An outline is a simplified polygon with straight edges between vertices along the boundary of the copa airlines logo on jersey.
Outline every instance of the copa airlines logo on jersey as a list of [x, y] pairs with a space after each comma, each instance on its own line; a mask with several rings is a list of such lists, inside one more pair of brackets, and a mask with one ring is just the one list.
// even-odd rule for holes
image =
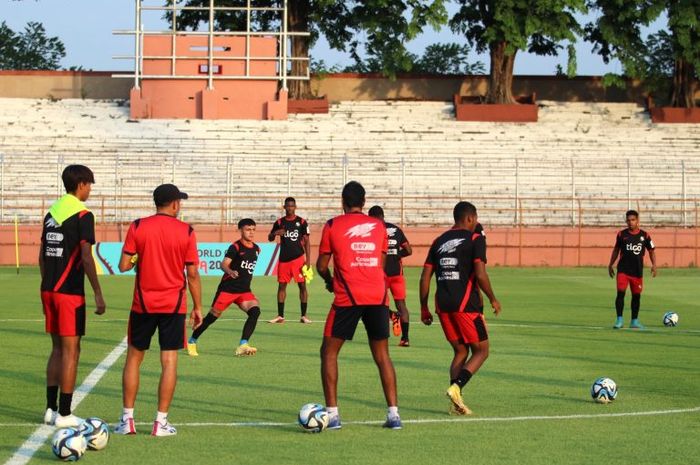
[[438, 253], [441, 254], [453, 253], [456, 249], [458, 247], [465, 241], [464, 237], [459, 239], [453, 239], [448, 241], [441, 245], [439, 249], [438, 248]]
[[352, 238], [360, 237], [361, 238], [365, 238], [370, 236], [372, 231], [374, 230], [377, 224], [375, 223], [363, 223], [350, 228], [346, 231], [345, 236]]
[[642, 244], [633, 244], [629, 243], [627, 244], [626, 245], [626, 250], [632, 252], [636, 255], [638, 255], [642, 252], [642, 248], [643, 248]]

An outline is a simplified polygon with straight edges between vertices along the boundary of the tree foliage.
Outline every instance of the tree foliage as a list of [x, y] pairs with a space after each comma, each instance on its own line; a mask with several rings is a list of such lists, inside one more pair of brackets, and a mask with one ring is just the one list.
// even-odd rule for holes
[[36, 22], [28, 22], [23, 31], [15, 32], [3, 21], [0, 25], [0, 69], [9, 70], [54, 70], [59, 68], [61, 59], [66, 55], [65, 47], [58, 37], [48, 37], [42, 23]]

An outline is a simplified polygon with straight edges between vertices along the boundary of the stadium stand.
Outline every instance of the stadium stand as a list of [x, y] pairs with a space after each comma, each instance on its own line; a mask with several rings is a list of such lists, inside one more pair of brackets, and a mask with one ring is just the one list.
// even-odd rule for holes
[[200, 223], [232, 223], [234, 218], [249, 214], [266, 221], [277, 215], [281, 199], [289, 193], [303, 199], [305, 215], [314, 223], [337, 211], [337, 193], [345, 180], [356, 179], [366, 185], [371, 201], [402, 211], [405, 225], [445, 224], [444, 212], [458, 197], [477, 201], [491, 225], [533, 224], [540, 225], [602, 225], [619, 224], [619, 212], [629, 206], [645, 209], [639, 198], [655, 203], [644, 223], [675, 225], [693, 223], [700, 196], [700, 128], [696, 125], [653, 125], [641, 106], [628, 103], [541, 102], [538, 124], [473, 123], [456, 122], [451, 102], [345, 101], [333, 104], [328, 115], [291, 115], [287, 121], [196, 120], [129, 120], [128, 101], [1, 99], [0, 132], [2, 216], [18, 213], [23, 221], [37, 221], [43, 204], [60, 192], [60, 172], [65, 164], [78, 162], [90, 165], [97, 177], [93, 201], [100, 203], [99, 221], [125, 221], [150, 211], [149, 194], [156, 184], [173, 181], [192, 194], [187, 220]]

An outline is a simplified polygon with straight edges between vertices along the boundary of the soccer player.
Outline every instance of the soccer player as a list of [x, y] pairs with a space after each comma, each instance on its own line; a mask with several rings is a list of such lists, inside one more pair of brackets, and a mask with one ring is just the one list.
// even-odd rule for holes
[[253, 242], [256, 225], [254, 220], [247, 218], [239, 221], [238, 228], [241, 236], [239, 240], [229, 246], [221, 265], [221, 269], [224, 273], [218, 287], [210, 310], [199, 327], [195, 329], [187, 344], [189, 356], [198, 356], [197, 347], [197, 341], [204, 331], [219, 318], [224, 311], [233, 303], [237, 304], [240, 309], [247, 314], [247, 319], [244, 324], [239, 345], [235, 352], [235, 356], [244, 356], [253, 355], [257, 352], [256, 348], [249, 345], [249, 341], [256, 327], [260, 314], [259, 301], [251, 290], [251, 281], [260, 251], [259, 246]]
[[401, 258], [412, 255], [412, 249], [406, 237], [401, 228], [391, 223], [384, 222], [384, 214], [383, 208], [376, 205], [370, 208], [368, 212], [369, 216], [377, 218], [385, 223], [388, 237], [388, 248], [385, 266], [385, 272], [387, 279], [387, 284], [393, 297], [398, 312], [390, 312], [390, 318], [392, 322], [392, 328], [395, 336], [401, 335], [399, 346], [404, 347], [409, 347], [409, 312], [405, 302], [406, 294], [406, 287]]
[[616, 275], [613, 266], [618, 257], [620, 257], [617, 267], [617, 294], [615, 305], [617, 317], [613, 329], [623, 329], [623, 312], [626, 289], [629, 285], [632, 294], [631, 305], [631, 316], [630, 329], [645, 329], [639, 320], [640, 301], [643, 288], [643, 270], [645, 250], [649, 250], [649, 255], [652, 265], [651, 270], [653, 278], [657, 275], [655, 251], [655, 246], [649, 234], [639, 228], [639, 213], [634, 210], [628, 210], [625, 215], [628, 228], [618, 231], [608, 268], [611, 279]]
[[178, 351], [184, 348], [186, 340], [186, 322], [187, 300], [185, 290], [188, 286], [193, 303], [190, 322], [195, 329], [201, 324], [201, 282], [198, 270], [199, 260], [195, 233], [191, 226], [177, 218], [181, 208], [181, 201], [188, 198], [188, 194], [181, 192], [174, 184], [163, 184], [154, 189], [153, 196], [157, 214], [136, 220], [130, 225], [123, 247], [119, 265], [120, 271], [125, 272], [135, 267], [136, 275], [131, 309], [128, 325], [128, 349], [122, 378], [123, 398], [123, 411], [120, 422], [115, 429], [116, 434], [135, 434], [134, 405], [139, 387], [140, 367], [157, 329], [160, 349], [161, 374], [158, 392], [158, 410], [151, 432], [152, 436], [171, 436], [177, 434], [176, 430], [168, 420], [168, 412], [176, 388]]
[[450, 368], [450, 385], [446, 393], [451, 403], [451, 412], [461, 415], [467, 415], [473, 413], [464, 403], [461, 393], [462, 389], [485, 362], [489, 353], [489, 346], [487, 329], [483, 314], [483, 306], [480, 289], [486, 294], [496, 315], [501, 312], [501, 306], [492, 289], [489, 277], [486, 271], [486, 250], [485, 237], [481, 232], [477, 233], [477, 210], [472, 203], [461, 201], [454, 206], [453, 214], [455, 223], [453, 228], [445, 232], [434, 241], [428, 253], [420, 279], [421, 321], [428, 326], [432, 323], [432, 317], [428, 305], [431, 277], [435, 273], [437, 285], [435, 296], [435, 308], [446, 338], [452, 347], [454, 355]]
[[94, 216], [83, 204], [90, 196], [94, 175], [88, 167], [81, 165], [69, 165], [63, 171], [62, 180], [67, 193], [53, 204], [44, 218], [39, 259], [41, 282], [41, 298], [45, 320], [45, 331], [51, 335], [52, 347], [46, 370], [46, 391], [47, 407], [44, 417], [44, 423], [62, 428], [78, 426], [83, 420], [70, 413], [80, 353], [80, 339], [85, 334], [86, 316], [84, 289], [84, 279], [86, 274], [93, 290], [97, 315], [104, 315], [106, 307], [102, 294], [92, 254], [92, 246], [95, 242]]
[[298, 284], [301, 310], [300, 322], [306, 324], [312, 321], [307, 317], [308, 293], [304, 271], [311, 266], [309, 231], [306, 220], [296, 215], [296, 200], [292, 197], [287, 197], [284, 201], [285, 216], [278, 219], [273, 225], [268, 237], [268, 241], [274, 241], [276, 237], [280, 237], [280, 249], [278, 271], [278, 290], [277, 294], [278, 316], [267, 322], [272, 323], [285, 323], [284, 312], [287, 284], [293, 280]]
[[[373, 358], [378, 368], [388, 408], [387, 419], [383, 426], [392, 429], [401, 429], [402, 424], [399, 416], [395, 372], [388, 350], [389, 329], [387, 324], [389, 308], [386, 304], [387, 291], [385, 282], [384, 265], [387, 249], [387, 236], [384, 223], [378, 219], [369, 217], [362, 213], [365, 200], [365, 190], [359, 182], [351, 181], [344, 186], [342, 193], [343, 214], [328, 221], [323, 229], [316, 269], [325, 282], [327, 290], [334, 293], [334, 300], [325, 323], [323, 342], [321, 348], [321, 376], [329, 420], [328, 429], [341, 429], [337, 399], [338, 355], [345, 341], [353, 338], [358, 322], [362, 320], [367, 334]], [[328, 270], [331, 257], [333, 258], [333, 274]]]

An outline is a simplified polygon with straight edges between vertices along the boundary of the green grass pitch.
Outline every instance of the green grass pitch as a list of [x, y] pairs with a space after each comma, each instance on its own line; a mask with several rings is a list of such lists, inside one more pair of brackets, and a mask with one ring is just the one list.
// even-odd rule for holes
[[[391, 353], [397, 372], [403, 431], [384, 431], [381, 426], [386, 410], [378, 377], [361, 324], [354, 341], [345, 345], [340, 356], [339, 400], [343, 429], [314, 435], [303, 433], [295, 424], [298, 407], [308, 402], [323, 402], [319, 371], [319, 350], [323, 324], [331, 299], [318, 278], [311, 285], [309, 313], [314, 325], [298, 324], [298, 290], [289, 286], [285, 325], [269, 325], [263, 321], [276, 315], [274, 278], [254, 278], [253, 287], [261, 301], [262, 317], [251, 343], [260, 350], [254, 358], [233, 357], [243, 323], [241, 311], [232, 308], [200, 338], [200, 357], [193, 359], [181, 353], [178, 386], [169, 417], [179, 428], [177, 437], [155, 438], [148, 436], [156, 408], [156, 392], [159, 369], [157, 349], [146, 355], [135, 413], [139, 434], [131, 437], [112, 436], [106, 450], [86, 453], [81, 462], [93, 464], [328, 464], [395, 464], [474, 463], [484, 464], [605, 463], [633, 464], [698, 463], [700, 452], [700, 311], [698, 296], [700, 271], [662, 269], [656, 279], [647, 276], [640, 317], [647, 331], [612, 330], [614, 285], [604, 269], [534, 269], [490, 268], [491, 280], [504, 308], [499, 319], [487, 312], [492, 355], [465, 389], [465, 401], [476, 413], [471, 417], [449, 417], [445, 396], [451, 351], [437, 322], [428, 328], [420, 324], [417, 297], [418, 269], [407, 269], [408, 299], [412, 323], [410, 348], [397, 348], [398, 338], [391, 337]], [[44, 332], [38, 289], [38, 270], [1, 268], [2, 303], [0, 307], [0, 462], [4, 463], [36, 429], [44, 411], [45, 364], [51, 342]], [[127, 277], [102, 277], [108, 312], [102, 317], [89, 313], [78, 378], [79, 384], [124, 337], [133, 281]], [[121, 356], [74, 412], [79, 416], [98, 416], [113, 424], [121, 413]], [[593, 403], [588, 392], [593, 381], [599, 376], [609, 376], [618, 383], [619, 397], [610, 406]], [[665, 329], [660, 320], [667, 309], [680, 313], [680, 325]], [[47, 441], [29, 463], [55, 462]], [[218, 280], [204, 278], [205, 310], [212, 298]], [[629, 294], [624, 322], [629, 323]]]

